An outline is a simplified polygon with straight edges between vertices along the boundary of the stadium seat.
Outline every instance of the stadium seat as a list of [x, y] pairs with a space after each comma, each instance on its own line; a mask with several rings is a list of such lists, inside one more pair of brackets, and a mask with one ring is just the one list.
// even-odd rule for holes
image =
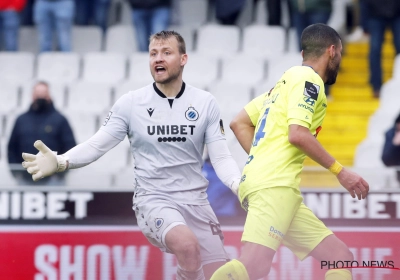
[[30, 53], [20, 52], [0, 52], [0, 81], [4, 81], [17, 84], [20, 84], [30, 80], [33, 78], [34, 70], [34, 55]]
[[201, 27], [198, 30], [198, 35], [197, 46], [196, 51], [200, 53], [210, 55], [214, 57], [231, 57], [239, 51], [240, 33], [240, 29], [236, 26], [226, 26], [209, 24]]
[[36, 28], [34, 27], [20, 26], [19, 31], [18, 48], [20, 52], [26, 52], [30, 53], [35, 54], [39, 53], [39, 49], [38, 36]]
[[125, 79], [126, 75], [126, 59], [125, 55], [117, 53], [89, 53], [84, 56], [84, 63], [82, 79], [83, 81], [110, 85], [114, 85], [120, 82]]
[[154, 82], [154, 80], [150, 72], [149, 58], [149, 54], [147, 53], [136, 52], [136, 53], [131, 54], [129, 58], [129, 69], [128, 80], [143, 84], [143, 86], [148, 84]]
[[287, 39], [287, 46], [286, 48], [287, 52], [296, 53], [300, 52], [299, 46], [300, 46], [299, 40], [297, 34], [297, 32], [295, 28], [291, 28], [288, 30]]
[[393, 176], [393, 170], [392, 170], [388, 168], [380, 167], [382, 168], [373, 167], [375, 168], [369, 167], [354, 167], [350, 169], [355, 172], [361, 176], [368, 182], [371, 191], [372, 190], [380, 190], [384, 189], [391, 188], [392, 184], [390, 181], [390, 177]]
[[[0, 115], [5, 114], [12, 112], [17, 108], [18, 104], [18, 99], [19, 93], [18, 86], [16, 85], [5, 82], [1, 82], [0, 91], [1, 100], [0, 105]], [[0, 68], [2, 67], [1, 65]]]
[[138, 50], [135, 34], [135, 29], [130, 25], [116, 25], [108, 28], [106, 35], [105, 46], [105, 51], [108, 52], [119, 53], [129, 55], [133, 52]]
[[86, 82], [80, 82], [73, 85], [70, 88], [68, 96], [67, 107], [68, 112], [83, 112], [95, 114], [102, 114], [107, 111], [111, 108], [111, 88], [102, 84]]
[[222, 61], [222, 75], [221, 80], [227, 82], [235, 84], [241, 84], [249, 86], [253, 86], [261, 82], [265, 78], [265, 74], [266, 64], [264, 60], [259, 58], [250, 57], [246, 55], [241, 55], [231, 59], [226, 59]]
[[73, 131], [74, 136], [77, 143], [81, 143], [85, 141], [95, 134], [99, 127], [99, 124], [101, 124], [100, 119], [103, 121], [104, 117], [99, 119], [98, 115], [85, 112], [68, 112], [64, 114], [67, 119]]
[[300, 66], [302, 62], [302, 58], [300, 53], [287, 53], [282, 56], [278, 57], [270, 58], [267, 62], [268, 69], [267, 74], [267, 78], [261, 84], [256, 87], [256, 93], [255, 91], [256, 96], [270, 90], [284, 73], [285, 71], [294, 66]]
[[382, 163], [381, 156], [382, 152], [384, 143], [383, 142], [384, 139], [370, 139], [366, 138], [362, 143], [357, 146], [356, 151], [354, 162], [354, 167], [361, 168], [383, 168], [384, 166], [383, 161]]
[[37, 79], [46, 81], [50, 83], [70, 84], [74, 82], [79, 78], [80, 70], [80, 58], [77, 54], [73, 53], [51, 52], [46, 52], [39, 55], [38, 56]]
[[131, 91], [134, 91], [148, 85], [150, 83], [146, 83], [139, 81], [131, 81], [129, 80], [125, 82], [118, 85], [115, 89], [115, 94], [113, 99], [113, 103], [114, 103], [125, 94], [126, 94]]
[[400, 96], [399, 92], [400, 84], [400, 78], [398, 79], [394, 78], [383, 84], [381, 91], [380, 102], [380, 106], [379, 110], [381, 110], [385, 111], [387, 115], [392, 114], [396, 117], [400, 112]]
[[[0, 157], [0, 179], [1, 177], [0, 184], [0, 188], [6, 188], [13, 187], [17, 185], [16, 181], [12, 175], [9, 168], [7, 161], [7, 159], [2, 157], [1, 159]], [[3, 145], [1, 142], [0, 145]]]
[[200, 0], [178, 0], [178, 4], [180, 25], [184, 26], [197, 28], [206, 23], [207, 19], [208, 5], [208, 1]]
[[16, 120], [20, 113], [14, 112], [3, 116], [3, 139], [8, 142], [9, 139], [11, 135], [13, 127], [14, 127], [15, 123]]
[[[53, 103], [57, 110], [61, 110], [61, 111], [65, 109], [65, 96], [66, 88], [63, 84], [57, 83], [49, 83], [49, 87], [50, 95], [52, 99]], [[33, 88], [36, 82], [37, 81], [31, 81], [33, 82], [28, 82], [22, 85], [22, 90], [21, 101], [20, 105], [18, 109], [18, 112], [23, 112], [27, 111], [32, 103], [32, 98]]]
[[280, 54], [285, 52], [286, 48], [286, 32], [283, 26], [278, 26], [253, 25], [244, 28], [243, 33], [243, 53], [250, 56], [259, 57], [263, 57], [280, 56]]
[[98, 52], [102, 51], [103, 41], [101, 28], [97, 26], [74, 26], [72, 30], [72, 48], [73, 52], [83, 55], [90, 52]]
[[349, 2], [348, 0], [333, 0], [332, 3], [332, 12], [329, 19], [327, 24], [338, 32], [340, 33], [344, 33], [345, 32], [346, 24], [346, 12], [347, 6]]
[[[368, 124], [368, 128], [367, 137], [370, 139], [375, 139], [377, 143], [383, 141], [384, 137], [386, 131], [391, 128], [394, 124], [394, 121], [397, 115], [390, 113], [385, 110], [377, 110], [370, 118]], [[400, 114], [400, 109], [399, 112]]]
[[188, 61], [184, 68], [183, 75], [183, 80], [187, 83], [196, 87], [203, 89], [217, 80], [219, 76], [219, 60], [206, 55], [207, 54], [192, 53], [188, 53]]
[[190, 52], [193, 51], [194, 47], [194, 43], [195, 29], [191, 27], [187, 26], [183, 26], [175, 25], [176, 26], [171, 26], [167, 29], [169, 30], [173, 30], [177, 32], [182, 36], [185, 41], [186, 47], [186, 52]]

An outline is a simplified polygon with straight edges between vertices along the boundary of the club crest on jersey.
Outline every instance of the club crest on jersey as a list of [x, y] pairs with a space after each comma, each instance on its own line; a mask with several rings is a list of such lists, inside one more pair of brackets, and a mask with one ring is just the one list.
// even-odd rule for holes
[[155, 224], [156, 228], [160, 228], [163, 224], [164, 221], [162, 220], [164, 219], [158, 218], [155, 219]]
[[195, 121], [199, 118], [199, 114], [195, 109], [194, 107], [190, 106], [186, 112], [185, 111], [185, 116], [187, 120], [191, 121]]

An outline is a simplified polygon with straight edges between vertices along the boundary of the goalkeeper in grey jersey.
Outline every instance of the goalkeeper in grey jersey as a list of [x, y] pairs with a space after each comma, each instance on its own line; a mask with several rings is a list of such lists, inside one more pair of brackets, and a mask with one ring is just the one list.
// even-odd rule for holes
[[127, 134], [130, 141], [132, 155], [135, 159], [135, 173], [133, 208], [140, 228], [151, 244], [158, 247], [163, 251], [175, 254], [178, 261], [177, 279], [209, 279], [215, 270], [226, 262], [228, 258], [223, 246], [223, 236], [217, 219], [208, 202], [206, 192], [208, 182], [201, 173], [203, 148], [207, 145], [209, 156], [219, 178], [236, 194], [241, 174], [227, 147], [218, 105], [214, 97], [209, 93], [186, 84], [182, 81], [182, 72], [188, 59], [183, 38], [175, 31], [163, 31], [151, 36], [149, 50], [150, 70], [155, 82], [145, 87], [125, 94], [113, 106], [100, 130], [88, 140], [62, 155], [56, 155], [39, 140], [33, 144], [40, 152], [36, 155], [23, 153], [23, 165], [32, 176], [34, 181], [68, 169], [80, 168], [93, 162], [122, 141]]

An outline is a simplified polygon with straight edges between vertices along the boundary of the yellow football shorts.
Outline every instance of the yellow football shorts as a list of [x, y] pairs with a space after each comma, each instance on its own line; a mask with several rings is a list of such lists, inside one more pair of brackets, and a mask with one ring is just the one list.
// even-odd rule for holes
[[327, 228], [322, 221], [318, 219], [308, 207], [303, 203], [303, 199], [300, 192], [296, 189], [289, 187], [273, 187], [263, 189], [249, 194], [243, 203], [248, 210], [247, 216], [242, 237], [242, 242], [250, 242], [263, 245], [276, 251], [281, 243], [287, 247], [301, 260], [305, 259], [310, 252], [326, 237], [332, 234], [332, 231]]

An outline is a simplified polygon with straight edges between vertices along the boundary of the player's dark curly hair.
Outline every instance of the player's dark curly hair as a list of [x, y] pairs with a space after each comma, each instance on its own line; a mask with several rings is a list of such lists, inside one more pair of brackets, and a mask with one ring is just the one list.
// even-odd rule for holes
[[161, 31], [159, 32], [154, 34], [150, 36], [149, 40], [150, 42], [155, 39], [156, 40], [165, 40], [171, 37], [175, 37], [178, 42], [178, 46], [180, 54], [186, 54], [186, 46], [185, 42], [183, 38], [178, 32], [174, 31]]
[[312, 58], [318, 58], [324, 53], [326, 49], [332, 45], [338, 46], [341, 40], [340, 35], [332, 28], [327, 25], [321, 23], [317, 23], [309, 26], [302, 31], [301, 40], [301, 47], [303, 51], [304, 59], [306, 60]]

